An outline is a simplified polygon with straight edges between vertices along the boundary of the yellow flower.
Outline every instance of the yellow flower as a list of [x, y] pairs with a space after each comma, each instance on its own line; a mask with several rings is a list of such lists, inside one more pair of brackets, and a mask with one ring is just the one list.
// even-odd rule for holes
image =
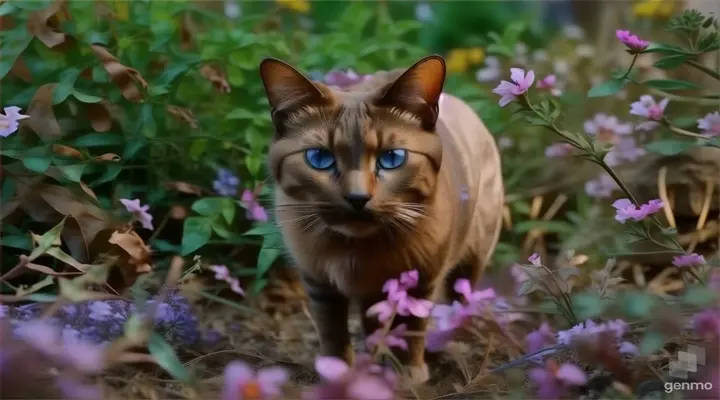
[[293, 11], [299, 12], [304, 14], [309, 12], [310, 8], [310, 4], [308, 0], [276, 0], [277, 3], [282, 6]]
[[446, 59], [446, 67], [449, 72], [466, 72], [470, 65], [468, 54], [468, 51], [465, 49], [452, 49], [449, 53]]
[[645, 0], [634, 4], [632, 11], [634, 16], [642, 18], [669, 18], [674, 12], [678, 2], [673, 0]]
[[477, 47], [476, 48], [472, 48], [467, 50], [467, 57], [470, 63], [475, 64], [481, 64], [485, 57], [484, 49]]

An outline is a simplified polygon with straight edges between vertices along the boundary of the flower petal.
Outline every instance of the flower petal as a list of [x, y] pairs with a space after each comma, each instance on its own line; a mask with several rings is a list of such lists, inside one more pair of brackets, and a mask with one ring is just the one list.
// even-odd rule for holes
[[329, 381], [336, 381], [342, 378], [350, 369], [348, 365], [342, 360], [338, 358], [321, 356], [316, 358], [315, 363], [315, 368], [320, 376]]

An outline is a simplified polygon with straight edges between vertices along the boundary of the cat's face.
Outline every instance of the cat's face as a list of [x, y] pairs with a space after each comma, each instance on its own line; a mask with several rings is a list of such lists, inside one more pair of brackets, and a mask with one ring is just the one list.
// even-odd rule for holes
[[312, 83], [288, 65], [276, 60], [265, 60], [261, 66], [261, 72], [273, 111], [273, 117], [276, 133], [270, 150], [269, 163], [274, 180], [290, 201], [276, 205], [278, 211], [287, 210], [293, 221], [279, 219], [279, 223], [297, 223], [304, 229], [328, 229], [349, 237], [365, 237], [381, 232], [410, 231], [424, 213], [428, 201], [434, 193], [442, 156], [442, 146], [434, 129], [445, 72], [442, 58], [430, 57], [419, 62], [395, 80], [367, 85], [360, 91], [336, 91], [320, 83]]

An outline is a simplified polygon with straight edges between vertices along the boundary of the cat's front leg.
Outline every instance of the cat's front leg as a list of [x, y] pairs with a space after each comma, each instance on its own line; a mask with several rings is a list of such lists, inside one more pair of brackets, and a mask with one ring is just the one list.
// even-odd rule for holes
[[302, 280], [309, 300], [309, 310], [319, 336], [322, 355], [339, 358], [352, 365], [354, 358], [348, 326], [349, 299], [328, 283], [319, 281], [304, 275]]

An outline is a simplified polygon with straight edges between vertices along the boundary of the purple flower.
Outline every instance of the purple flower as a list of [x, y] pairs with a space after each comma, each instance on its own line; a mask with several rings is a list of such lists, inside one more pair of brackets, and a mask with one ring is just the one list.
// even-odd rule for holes
[[640, 221], [647, 217], [648, 215], [653, 214], [663, 209], [663, 203], [660, 199], [652, 200], [646, 204], [641, 205], [639, 208], [628, 199], [624, 198], [615, 201], [612, 206], [616, 209], [616, 214], [615, 219], [619, 222], [624, 224], [627, 220], [631, 219], [635, 221]]
[[224, 374], [224, 385], [221, 400], [228, 400], [257, 399], [265, 399], [276, 398], [282, 394], [282, 386], [289, 378], [287, 371], [283, 368], [279, 367], [269, 367], [260, 370], [256, 373], [252, 368], [242, 361], [233, 361], [226, 366]]
[[538, 82], [536, 86], [539, 89], [549, 90], [553, 96], [559, 96], [563, 93], [557, 86], [557, 79], [556, 75], [552, 74], [547, 76]]
[[637, 126], [638, 129], [650, 131], [659, 126], [659, 122], [663, 117], [666, 106], [669, 102], [668, 98], [662, 99], [658, 104], [652, 96], [648, 95], [642, 95], [638, 101], [631, 103], [630, 114], [643, 117], [649, 121]]
[[612, 148], [605, 157], [604, 162], [610, 166], [616, 166], [626, 161], [631, 162], [637, 161], [642, 156], [646, 154], [646, 150], [637, 146], [636, 143], [635, 138], [631, 137], [616, 137]]
[[153, 216], [148, 213], [149, 205], [141, 205], [139, 199], [135, 199], [131, 200], [127, 199], [120, 199], [120, 202], [124, 205], [128, 212], [132, 213], [135, 219], [140, 222], [145, 229], [152, 230], [154, 229], [152, 223]]
[[587, 375], [577, 366], [570, 363], [565, 363], [558, 367], [556, 363], [552, 360], [547, 360], [545, 368], [537, 368], [530, 371], [529, 376], [531, 380], [537, 387], [537, 397], [544, 399], [557, 399], [567, 394], [570, 387], [584, 385], [587, 381]]
[[428, 331], [426, 337], [426, 348], [432, 351], [440, 351], [454, 335], [456, 330], [464, 326], [470, 322], [475, 312], [468, 306], [454, 300], [451, 305], [442, 304], [438, 304], [432, 309], [431, 314], [435, 324], [434, 328]]
[[533, 253], [528, 259], [528, 260], [532, 265], [536, 266], [540, 266], [542, 262], [540, 257], [539, 253]]
[[382, 346], [391, 347], [397, 347], [407, 351], [408, 347], [407, 341], [404, 339], [404, 335], [407, 330], [406, 324], [400, 324], [386, 334], [384, 334], [384, 328], [379, 328], [369, 336], [366, 339], [366, 345], [372, 349]]
[[637, 346], [630, 342], [625, 341], [620, 344], [619, 351], [621, 354], [625, 354], [635, 356], [639, 354], [639, 350]]
[[246, 189], [243, 193], [241, 199], [247, 209], [247, 217], [254, 221], [268, 221], [268, 216], [266, 210], [258, 203], [253, 192]]
[[519, 68], [511, 68], [511, 78], [512, 82], [505, 81], [503, 80], [492, 92], [501, 96], [499, 104], [502, 108], [513, 101], [519, 96], [525, 93], [533, 84], [535, 76], [534, 71], [530, 70], [526, 74], [524, 70]]
[[370, 75], [361, 75], [357, 74], [353, 69], [349, 69], [346, 71], [332, 71], [325, 75], [324, 79], [324, 83], [330, 86], [333, 86], [337, 88], [343, 89], [368, 80], [373, 77]]
[[417, 270], [413, 270], [402, 273], [399, 279], [389, 279], [383, 286], [382, 292], [387, 293], [387, 299], [379, 302], [370, 307], [365, 314], [368, 316], [376, 316], [380, 322], [388, 321], [394, 312], [402, 316], [406, 316], [413, 315], [421, 318], [425, 318], [429, 315], [433, 305], [431, 301], [423, 299], [418, 299], [411, 296], [407, 293], [407, 290], [413, 288], [418, 284], [419, 278], [419, 274]]
[[614, 190], [619, 189], [617, 183], [608, 173], [603, 173], [597, 178], [586, 182], [585, 187], [585, 191], [589, 196], [597, 198], [607, 198], [611, 197]]
[[230, 285], [231, 290], [238, 294], [243, 295], [245, 294], [244, 290], [241, 287], [237, 278], [232, 277], [227, 267], [223, 265], [214, 265], [209, 267], [215, 274], [215, 279], [226, 282]]
[[608, 142], [613, 141], [616, 136], [624, 136], [632, 134], [633, 130], [632, 124], [620, 122], [616, 116], [611, 116], [604, 113], [597, 113], [593, 118], [584, 122], [584, 129], [587, 134], [597, 137], [600, 141]]
[[720, 268], [715, 268], [711, 270], [708, 285], [710, 288], [716, 291], [720, 291]]
[[557, 340], [558, 344], [568, 345], [578, 339], [583, 339], [594, 338], [603, 333], [612, 333], [618, 341], [620, 340], [627, 330], [628, 326], [624, 321], [617, 319], [619, 320], [609, 321], [605, 323], [598, 324], [591, 320], [588, 320], [583, 323], [580, 323], [568, 330], [560, 331], [557, 334]]
[[561, 157], [566, 156], [572, 154], [574, 147], [568, 143], [562, 142], [557, 142], [545, 148], [545, 156], [549, 158], [556, 157]]
[[223, 168], [217, 169], [217, 179], [213, 181], [213, 188], [219, 195], [224, 196], [236, 196], [238, 187], [240, 183], [239, 177], [234, 176], [230, 170]]
[[7, 137], [17, 131], [19, 127], [19, 121], [23, 119], [29, 118], [29, 116], [20, 113], [21, 108], [16, 106], [12, 106], [6, 107], [4, 109], [5, 114], [0, 114], [0, 137]]
[[495, 300], [497, 297], [494, 289], [490, 288], [483, 290], [473, 290], [471, 283], [468, 279], [457, 279], [454, 285], [454, 289], [456, 293], [463, 295], [468, 307], [473, 309], [478, 313], [488, 305], [488, 302]]
[[539, 351], [551, 344], [555, 343], [555, 335], [552, 330], [551, 326], [545, 321], [538, 329], [531, 332], [526, 336], [527, 352], [532, 353]]
[[704, 265], [705, 261], [704, 257], [695, 253], [687, 254], [673, 257], [673, 264], [677, 267], [690, 267], [700, 265]]
[[641, 39], [637, 36], [632, 34], [629, 30], [616, 30], [616, 36], [632, 53], [636, 53], [640, 52], [644, 50], [649, 46], [649, 42]]
[[702, 130], [704, 135], [709, 137], [713, 137], [720, 136], [720, 112], [716, 111], [706, 115], [702, 119], [698, 119], [698, 128]]
[[392, 370], [373, 364], [371, 358], [366, 355], [359, 355], [353, 367], [348, 366], [344, 361], [333, 357], [318, 357], [315, 362], [315, 369], [324, 380], [321, 384], [313, 387], [303, 396], [304, 400], [334, 400], [338, 399], [351, 400], [391, 400], [395, 398], [396, 377]]
[[707, 309], [694, 315], [693, 320], [693, 325], [697, 334], [708, 339], [717, 341], [720, 337], [720, 311], [716, 309]]

